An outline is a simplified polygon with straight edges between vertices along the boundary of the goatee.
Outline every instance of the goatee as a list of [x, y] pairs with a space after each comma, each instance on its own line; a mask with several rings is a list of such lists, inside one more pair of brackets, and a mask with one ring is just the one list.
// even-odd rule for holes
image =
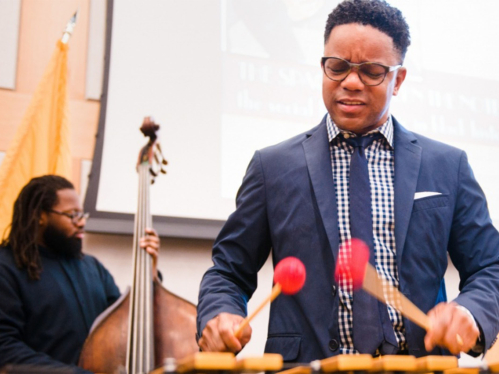
[[58, 255], [65, 258], [77, 258], [79, 259], [83, 257], [82, 248], [82, 240], [74, 235], [75, 236], [68, 236], [53, 226], [52, 225], [48, 225], [45, 230], [43, 236], [44, 244], [52, 251]]

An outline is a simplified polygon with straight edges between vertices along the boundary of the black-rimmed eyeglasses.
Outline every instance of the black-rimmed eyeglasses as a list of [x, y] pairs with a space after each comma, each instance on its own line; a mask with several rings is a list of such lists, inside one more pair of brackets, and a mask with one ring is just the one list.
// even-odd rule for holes
[[322, 57], [321, 64], [325, 75], [331, 80], [340, 82], [347, 78], [353, 67], [357, 69], [358, 75], [363, 84], [367, 86], [376, 86], [381, 84], [384, 80], [387, 74], [400, 68], [403, 65], [387, 66], [373, 62], [353, 63], [337, 57]]
[[80, 211], [75, 211], [71, 213], [66, 212], [62, 212], [55, 210], [50, 210], [50, 212], [65, 216], [71, 219], [71, 220], [74, 224], [78, 224], [82, 219], [86, 219], [89, 217], [89, 213], [87, 213]]

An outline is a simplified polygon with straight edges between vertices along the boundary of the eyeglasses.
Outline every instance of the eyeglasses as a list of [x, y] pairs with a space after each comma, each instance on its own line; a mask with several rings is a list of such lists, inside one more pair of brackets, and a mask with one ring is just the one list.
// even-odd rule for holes
[[66, 212], [62, 212], [54, 210], [50, 210], [50, 212], [65, 216], [69, 218], [70, 218], [73, 223], [74, 224], [78, 224], [82, 219], [86, 219], [89, 217], [89, 213], [87, 213], [80, 211], [75, 211], [71, 213]]
[[389, 72], [399, 69], [403, 65], [387, 66], [375, 62], [353, 63], [343, 59], [335, 57], [322, 57], [321, 62], [324, 73], [330, 80], [341, 82], [351, 73], [352, 68], [356, 68], [360, 79], [365, 86], [376, 86], [382, 83]]

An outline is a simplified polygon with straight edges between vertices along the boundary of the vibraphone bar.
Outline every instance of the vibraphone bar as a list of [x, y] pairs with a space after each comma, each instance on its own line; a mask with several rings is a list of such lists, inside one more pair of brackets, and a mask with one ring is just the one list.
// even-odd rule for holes
[[486, 367], [463, 368], [459, 367], [457, 358], [452, 356], [429, 356], [418, 358], [411, 356], [391, 355], [374, 358], [369, 355], [341, 355], [311, 362], [310, 364], [294, 364], [284, 363], [281, 354], [265, 354], [260, 357], [247, 357], [239, 359], [231, 353], [218, 353], [200, 352], [183, 359], [174, 364], [170, 363], [161, 368], [154, 369], [150, 374], [176, 373], [181, 374], [195, 374], [220, 372], [227, 373], [248, 373], [267, 372], [285, 374], [358, 373], [426, 373], [451, 374], [484, 374], [499, 373], [499, 363], [490, 364]]

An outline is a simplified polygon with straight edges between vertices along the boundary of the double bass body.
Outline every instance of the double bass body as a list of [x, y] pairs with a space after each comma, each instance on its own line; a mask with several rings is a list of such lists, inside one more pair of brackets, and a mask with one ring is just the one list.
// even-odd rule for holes
[[[159, 282], [154, 281], [154, 367], [158, 367], [164, 364], [164, 359], [172, 357], [178, 359], [198, 351], [195, 335], [196, 309], [194, 305], [168, 291]], [[126, 360], [130, 302], [130, 294], [128, 290], [119, 300], [104, 312], [101, 322], [91, 332], [86, 341], [80, 357], [79, 366], [90, 371], [104, 373], [114, 373], [126, 367]]]

